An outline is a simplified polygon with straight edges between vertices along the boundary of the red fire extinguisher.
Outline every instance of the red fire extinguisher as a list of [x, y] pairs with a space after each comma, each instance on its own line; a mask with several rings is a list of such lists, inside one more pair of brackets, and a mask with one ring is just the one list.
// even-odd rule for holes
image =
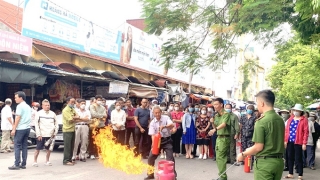
[[244, 168], [244, 172], [249, 173], [250, 173], [251, 160], [251, 156], [247, 156], [245, 157]]
[[160, 149], [161, 140], [161, 136], [160, 131], [154, 136], [154, 139], [152, 147], [152, 154], [155, 155], [159, 155]]

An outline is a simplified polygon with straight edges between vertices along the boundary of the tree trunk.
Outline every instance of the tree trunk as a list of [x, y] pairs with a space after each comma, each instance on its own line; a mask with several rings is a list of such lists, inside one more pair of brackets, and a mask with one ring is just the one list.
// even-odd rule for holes
[[189, 93], [191, 93], [191, 87], [193, 75], [190, 71], [189, 76], [189, 83], [188, 81], [189, 85]]

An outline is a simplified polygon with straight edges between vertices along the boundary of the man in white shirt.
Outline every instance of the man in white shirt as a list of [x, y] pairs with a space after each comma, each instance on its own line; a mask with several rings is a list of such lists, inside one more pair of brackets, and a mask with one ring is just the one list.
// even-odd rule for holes
[[42, 102], [42, 110], [38, 111], [35, 117], [35, 125], [37, 140], [37, 145], [34, 156], [34, 161], [33, 166], [38, 168], [37, 159], [41, 149], [42, 150], [44, 146], [46, 150], [46, 160], [45, 165], [50, 166], [52, 165], [50, 161], [49, 160], [51, 152], [49, 149], [50, 145], [50, 144], [46, 147], [45, 144], [50, 138], [54, 138], [56, 135], [58, 131], [59, 126], [57, 121], [56, 114], [52, 111], [50, 109], [50, 102], [46, 99], [45, 98]]
[[76, 109], [76, 113], [78, 114], [80, 118], [75, 127], [75, 144], [73, 152], [74, 157], [71, 159], [74, 161], [76, 159], [75, 156], [77, 153], [79, 145], [80, 145], [80, 150], [79, 155], [80, 161], [85, 162], [86, 162], [86, 155], [88, 144], [88, 139], [89, 131], [88, 122], [89, 122], [91, 118], [91, 114], [89, 110], [86, 109], [86, 102], [84, 99], [80, 99], [79, 102], [79, 109]]
[[5, 106], [1, 111], [1, 124], [2, 136], [1, 147], [0, 151], [1, 153], [12, 152], [12, 151], [10, 148], [11, 141], [10, 138], [10, 132], [12, 129], [13, 119], [11, 106], [12, 102], [12, 100], [8, 98], [8, 99], [5, 100]]
[[125, 128], [126, 118], [127, 116], [125, 111], [121, 109], [121, 103], [116, 101], [115, 108], [111, 113], [111, 122], [113, 130], [113, 135], [116, 139], [116, 142], [122, 144], [120, 145], [124, 145], [125, 141]]

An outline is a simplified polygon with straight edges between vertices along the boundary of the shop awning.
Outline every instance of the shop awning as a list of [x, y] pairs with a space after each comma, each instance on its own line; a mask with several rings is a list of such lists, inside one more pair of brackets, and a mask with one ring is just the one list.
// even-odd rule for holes
[[86, 72], [88, 72], [104, 76], [104, 77], [117, 80], [127, 80], [127, 78], [126, 77], [122, 75], [111, 71], [99, 70], [86, 70]]
[[84, 71], [79, 67], [71, 63], [63, 62], [47, 62], [44, 64], [57, 67], [62, 70], [69, 72], [76, 73], [83, 73]]
[[17, 62], [0, 59], [0, 80], [1, 82], [12, 83], [16, 83], [33, 84], [42, 85], [45, 83], [47, 76], [47, 72], [38, 67], [31, 66], [21, 62]]
[[130, 84], [129, 89], [129, 96], [131, 97], [148, 98], [156, 98], [158, 97], [158, 93], [156, 89], [155, 88], [147, 87], [149, 86], [144, 86], [134, 85]]
[[140, 80], [133, 76], [128, 76], [128, 78], [132, 83], [136, 83], [141, 84], [141, 82], [139, 81]]
[[166, 87], [167, 84], [171, 84], [172, 83], [168, 80], [164, 79], [158, 79], [154, 81], [157, 85], [159, 87]]

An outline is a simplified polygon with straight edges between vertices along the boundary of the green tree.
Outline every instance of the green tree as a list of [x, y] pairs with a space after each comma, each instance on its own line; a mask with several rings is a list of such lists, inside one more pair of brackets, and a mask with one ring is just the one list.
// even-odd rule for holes
[[[281, 97], [278, 102], [279, 104], [292, 103], [290, 104], [299, 103], [306, 105], [309, 105], [313, 99], [318, 99], [320, 96], [320, 84], [319, 80], [318, 71], [320, 68], [320, 56], [318, 47], [313, 47], [309, 45], [305, 45], [301, 44], [295, 40], [291, 40], [291, 41], [284, 45], [278, 47], [276, 54], [277, 56], [275, 60], [278, 62], [272, 69], [270, 73], [267, 78], [270, 82], [272, 88], [276, 90], [277, 94]], [[308, 99], [305, 97], [307, 96], [311, 97]]]

